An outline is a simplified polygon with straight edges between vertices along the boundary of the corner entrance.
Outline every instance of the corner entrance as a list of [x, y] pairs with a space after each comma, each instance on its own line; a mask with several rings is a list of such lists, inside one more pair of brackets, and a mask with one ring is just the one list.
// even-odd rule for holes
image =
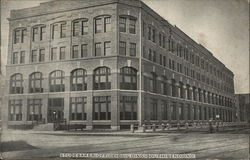
[[48, 123], [56, 122], [60, 121], [64, 119], [64, 99], [62, 98], [49, 98], [48, 105]]

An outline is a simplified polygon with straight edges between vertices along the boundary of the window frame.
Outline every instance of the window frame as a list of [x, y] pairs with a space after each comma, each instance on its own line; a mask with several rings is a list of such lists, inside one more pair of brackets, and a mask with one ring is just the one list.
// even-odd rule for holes
[[[96, 90], [104, 90], [111, 89], [111, 72], [110, 68], [106, 67], [99, 67], [94, 70], [93, 79], [93, 89]], [[105, 77], [105, 82], [102, 82], [101, 77]], [[102, 72], [104, 73], [101, 73]]]
[[[43, 93], [43, 89], [42, 85], [43, 87], [42, 81], [43, 83], [43, 74], [40, 72], [34, 72], [30, 74], [29, 77], [29, 93]], [[35, 86], [39, 83], [39, 87]]]
[[[70, 117], [70, 121], [85, 121], [87, 118], [87, 114], [86, 110], [87, 106], [86, 105], [87, 101], [87, 97], [70, 97], [70, 114], [69, 112]], [[82, 111], [81, 113], [78, 113], [78, 108], [79, 106], [77, 105], [82, 105], [80, 106]], [[75, 105], [75, 111], [73, 111], [73, 105]]]
[[[9, 114], [8, 112], [9, 116], [9, 121], [22, 121], [22, 100], [20, 99], [12, 99], [10, 100], [9, 101]], [[19, 113], [16, 112], [17, 108], [19, 108], [18, 111], [19, 109]], [[13, 114], [12, 111], [12, 107], [13, 109]]]
[[[93, 99], [93, 120], [111, 120], [111, 96], [94, 96]], [[106, 111], [103, 114], [102, 109], [102, 104], [103, 102]], [[96, 112], [96, 108], [97, 106], [97, 110]]]
[[[19, 73], [17, 73], [13, 74], [10, 78], [10, 94], [22, 94], [24, 89], [23, 84], [23, 75]], [[20, 86], [16, 85], [20, 83]], [[20, 78], [17, 77], [20, 76]]]
[[[135, 68], [131, 67], [124, 67], [120, 68], [120, 89], [131, 90], [137, 90], [137, 70]], [[130, 83], [128, 82], [126, 82], [125, 77], [129, 77], [130, 81]]]
[[[71, 80], [70, 85], [71, 83], [70, 87], [71, 85], [71, 91], [83, 91], [87, 90], [87, 82], [86, 84], [87, 80], [86, 82], [87, 75], [87, 71], [85, 69], [79, 68], [77, 69], [76, 69], [72, 71], [71, 72]], [[77, 83], [79, 79], [80, 77], [82, 81], [82, 83]], [[75, 81], [76, 83], [73, 82]], [[81, 84], [81, 88], [80, 86]]]
[[[59, 70], [54, 70], [56, 71], [52, 71], [49, 75], [49, 91], [52, 92], [64, 92], [65, 90], [65, 73], [63, 71]], [[57, 82], [55, 81], [59, 80], [60, 82], [60, 84], [56, 84]], [[52, 82], [52, 81], [54, 81], [53, 85]]]

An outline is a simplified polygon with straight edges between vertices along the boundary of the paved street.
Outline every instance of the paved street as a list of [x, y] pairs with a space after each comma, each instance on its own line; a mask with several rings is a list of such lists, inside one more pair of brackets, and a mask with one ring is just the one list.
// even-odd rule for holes
[[208, 158], [213, 159], [249, 159], [249, 134], [215, 134], [193, 133], [165, 133], [153, 134], [149, 133], [143, 134], [133, 134], [127, 131], [121, 132], [117, 132], [116, 136], [111, 134], [102, 136], [101, 135], [87, 134], [81, 134], [81, 132], [66, 132], [62, 131], [52, 132], [18, 131], [10, 130], [2, 135], [2, 139], [6, 142], [12, 141], [13, 145], [17, 142], [27, 143], [15, 151], [8, 151], [3, 153], [4, 158], [11, 159], [11, 158], [58, 157], [60, 153], [66, 152], [79, 153], [115, 153], [126, 154], [131, 153], [162, 154], [191, 153], [196, 154], [196, 158], [204, 159]]

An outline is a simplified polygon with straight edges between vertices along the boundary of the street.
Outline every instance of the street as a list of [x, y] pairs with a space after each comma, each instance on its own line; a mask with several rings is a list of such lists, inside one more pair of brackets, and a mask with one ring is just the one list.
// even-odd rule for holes
[[112, 153], [127, 154], [131, 153], [170, 154], [187, 154], [191, 153], [196, 155], [197, 158], [204, 159], [208, 158], [215, 159], [248, 159], [249, 153], [249, 134], [212, 134], [190, 133], [186, 134], [182, 133], [162, 133], [157, 135], [149, 133], [148, 134], [134, 135], [126, 131], [121, 132], [116, 135], [109, 135], [101, 136], [103, 135], [80, 134], [62, 131], [52, 132], [23, 131], [19, 130], [8, 130], [8, 132], [4, 132], [2, 136], [3, 144], [11, 141], [13, 147], [17, 144], [21, 145], [20, 147], [16, 146], [14, 150], [10, 148], [5, 148], [5, 152], [3, 152], [3, 157], [7, 159], [22, 158], [38, 158], [47, 157], [54, 158], [58, 157], [60, 153]]

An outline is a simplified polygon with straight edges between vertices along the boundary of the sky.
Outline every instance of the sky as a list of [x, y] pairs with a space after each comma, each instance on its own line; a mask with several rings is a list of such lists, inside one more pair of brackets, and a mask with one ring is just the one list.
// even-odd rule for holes
[[[235, 74], [235, 93], [249, 93], [250, 86], [249, 85], [249, 77], [250, 73], [249, 68], [249, 4], [248, 0], [143, 0], [147, 5], [167, 20], [173, 25], [177, 26], [194, 40], [202, 45], [212, 52], [214, 56], [222, 62], [228, 68]], [[6, 65], [8, 38], [8, 22], [7, 18], [9, 17], [10, 10], [15, 9], [29, 8], [30, 7], [39, 5], [40, 2], [45, 2], [51, 0], [1, 0], [1, 45], [2, 63]], [[5, 73], [4, 68], [2, 73]]]

